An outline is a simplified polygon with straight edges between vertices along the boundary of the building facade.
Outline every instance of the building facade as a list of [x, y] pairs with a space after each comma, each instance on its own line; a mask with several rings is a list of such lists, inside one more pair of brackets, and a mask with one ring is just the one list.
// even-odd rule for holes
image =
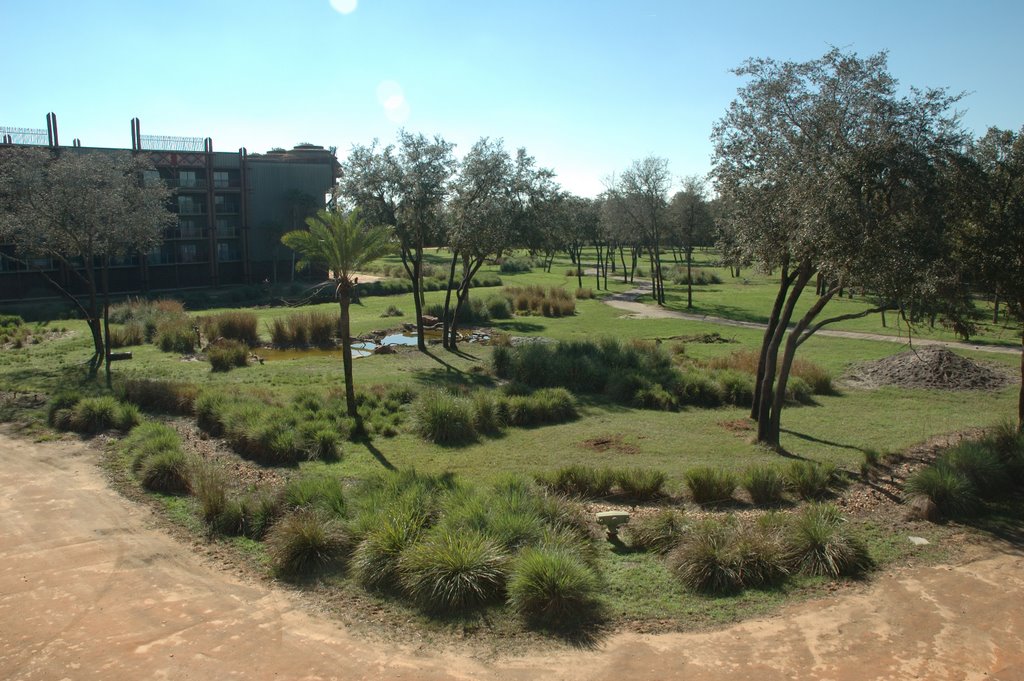
[[[111, 292], [135, 294], [275, 281], [287, 277], [291, 267], [290, 255], [279, 242], [282, 232], [301, 227], [305, 217], [324, 205], [340, 169], [333, 150], [305, 143], [290, 150], [276, 149], [263, 154], [249, 154], [244, 147], [236, 152], [214, 152], [211, 139], [141, 135], [139, 119], [131, 120], [132, 153], [146, 155], [154, 168], [149, 179], [164, 181], [174, 192], [170, 208], [177, 216], [176, 224], [166, 230], [162, 244], [151, 251], [121, 260], [111, 267]], [[36, 258], [24, 264], [1, 254], [15, 255], [12, 245], [0, 243], [0, 301], [21, 301], [57, 295], [40, 271], [75, 290], [76, 278], [48, 259]], [[0, 145], [46, 146], [60, 153], [103, 153], [115, 150], [82, 146], [76, 138], [71, 146], [60, 146], [55, 114], [47, 115], [47, 130], [0, 128]]]

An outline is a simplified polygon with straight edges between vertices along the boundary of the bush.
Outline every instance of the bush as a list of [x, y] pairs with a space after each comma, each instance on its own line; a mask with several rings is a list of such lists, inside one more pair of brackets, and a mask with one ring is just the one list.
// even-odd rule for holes
[[82, 398], [79, 393], [72, 391], [64, 391], [58, 393], [52, 397], [48, 404], [47, 415], [47, 420], [48, 424], [61, 430], [70, 430], [70, 422], [71, 410]]
[[638, 518], [629, 522], [625, 528], [626, 539], [630, 547], [637, 550], [654, 551], [664, 554], [676, 546], [680, 541], [686, 529], [685, 517], [682, 512], [672, 509], [661, 509], [654, 514]]
[[812, 390], [808, 383], [801, 378], [796, 376], [790, 376], [786, 386], [786, 400], [800, 404], [809, 404], [813, 402], [812, 397]]
[[568, 422], [578, 417], [575, 400], [569, 392], [561, 387], [538, 390], [528, 395], [507, 397], [498, 403], [498, 419], [509, 425], [519, 427], [527, 427]]
[[915, 472], [906, 480], [905, 489], [911, 495], [924, 496], [931, 500], [942, 515], [946, 517], [954, 517], [971, 515], [978, 509], [979, 503], [978, 494], [974, 485], [967, 476], [953, 468], [946, 461], [940, 460]]
[[285, 487], [283, 495], [284, 504], [291, 509], [317, 510], [333, 516], [344, 517], [346, 513], [346, 505], [341, 480], [337, 477], [320, 474], [307, 474], [291, 479]]
[[1008, 421], [1003, 421], [992, 430], [984, 439], [985, 444], [995, 451], [1006, 466], [1010, 479], [1018, 484], [1024, 482], [1024, 433], [1020, 432], [1015, 423]]
[[834, 577], [855, 575], [871, 567], [871, 561], [865, 545], [842, 525], [843, 520], [835, 506], [824, 504], [809, 504], [793, 518], [786, 536], [788, 559], [794, 570], [804, 574]]
[[413, 428], [418, 435], [431, 442], [442, 445], [462, 445], [473, 441], [478, 437], [473, 422], [473, 405], [468, 399], [455, 396], [443, 389], [433, 389], [424, 392], [413, 404], [412, 411]]
[[698, 371], [688, 371], [681, 374], [673, 387], [673, 391], [680, 405], [689, 405], [710, 408], [714, 408], [722, 405], [723, 399], [722, 389], [716, 381], [708, 374]]
[[139, 378], [120, 380], [115, 387], [115, 391], [120, 399], [134, 404], [145, 410], [163, 413], [187, 415], [193, 413], [193, 406], [199, 391], [197, 386], [188, 383]]
[[575, 297], [577, 300], [592, 299], [594, 298], [594, 294], [592, 289], [588, 288], [578, 288], [575, 293]]
[[509, 302], [510, 306], [517, 312], [525, 314], [538, 314], [548, 317], [572, 316], [575, 312], [575, 299], [564, 288], [558, 287], [545, 288], [541, 286], [533, 285], [525, 288], [517, 287], [507, 287], [503, 289], [502, 294]]
[[493, 542], [476, 532], [457, 532], [440, 531], [431, 534], [424, 540], [409, 547], [400, 558], [401, 586], [420, 606], [429, 611], [449, 613], [462, 611], [492, 601], [502, 593], [505, 586], [507, 558]]
[[383, 318], [396, 317], [400, 317], [404, 316], [404, 312], [393, 304], [390, 304], [380, 316]]
[[826, 497], [829, 493], [836, 476], [836, 467], [830, 464], [825, 465], [810, 461], [794, 461], [789, 466], [786, 473], [786, 478], [788, 485], [801, 499], [808, 500], [820, 499]]
[[714, 373], [714, 378], [719, 384], [723, 402], [731, 405], [748, 408], [753, 404], [754, 387], [754, 376], [749, 374], [734, 370], [723, 370]]
[[502, 417], [502, 411], [497, 400], [489, 393], [485, 391], [478, 391], [473, 394], [471, 407], [473, 428], [476, 432], [489, 435], [495, 435], [501, 432], [506, 425]]
[[242, 342], [230, 340], [219, 341], [207, 349], [207, 357], [214, 372], [225, 372], [237, 367], [246, 367], [248, 362], [249, 348]]
[[513, 258], [505, 258], [501, 263], [499, 267], [500, 274], [513, 274], [531, 272], [532, 264], [529, 259], [512, 257]]
[[343, 564], [348, 552], [350, 541], [348, 534], [339, 522], [314, 511], [300, 510], [286, 516], [273, 525], [268, 534], [266, 542], [271, 564], [275, 573], [281, 577], [291, 579], [311, 576], [319, 572], [337, 567]]
[[492, 296], [486, 299], [485, 303], [488, 315], [492, 319], [510, 319], [512, 316], [512, 306], [508, 299], [500, 296]]
[[776, 467], [771, 465], [756, 465], [750, 467], [743, 473], [741, 485], [749, 494], [754, 504], [761, 505], [767, 505], [776, 504], [782, 501], [783, 495], [786, 485], [785, 475]]
[[532, 623], [553, 627], [570, 625], [592, 618], [598, 611], [597, 599], [600, 581], [594, 571], [577, 556], [557, 549], [529, 548], [524, 550], [514, 562], [508, 585], [508, 603], [512, 610]]
[[414, 544], [419, 538], [426, 519], [419, 510], [407, 505], [397, 505], [391, 509], [375, 516], [375, 524], [367, 533], [356, 549], [352, 559], [352, 567], [357, 580], [366, 588], [381, 590], [393, 589], [398, 585], [399, 575], [399, 559], [403, 551]]
[[163, 352], [173, 352], [181, 354], [191, 354], [195, 351], [198, 340], [198, 334], [192, 320], [186, 316], [176, 316], [158, 319], [155, 326], [154, 341]]
[[663, 495], [663, 487], [666, 481], [667, 477], [663, 471], [645, 468], [627, 468], [616, 471], [615, 480], [622, 494], [636, 500], [650, 500], [658, 498]]
[[255, 347], [259, 345], [259, 340], [257, 328], [257, 318], [252, 312], [225, 312], [213, 316], [200, 318], [200, 323], [203, 333], [211, 342], [221, 338], [236, 341], [250, 347]]
[[716, 504], [730, 501], [737, 485], [737, 478], [731, 471], [710, 467], [697, 467], [686, 472], [684, 477], [685, 483], [694, 501], [699, 504]]
[[187, 494], [190, 490], [190, 459], [179, 449], [169, 450], [154, 454], [143, 461], [139, 473], [140, 481], [143, 487], [151, 491], [167, 494]]

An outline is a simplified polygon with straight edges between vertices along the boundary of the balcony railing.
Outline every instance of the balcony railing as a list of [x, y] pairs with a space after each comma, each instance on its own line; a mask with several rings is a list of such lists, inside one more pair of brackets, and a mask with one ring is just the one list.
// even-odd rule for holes
[[207, 181], [203, 179], [162, 178], [166, 185], [170, 188], [192, 190], [205, 190], [207, 187]]

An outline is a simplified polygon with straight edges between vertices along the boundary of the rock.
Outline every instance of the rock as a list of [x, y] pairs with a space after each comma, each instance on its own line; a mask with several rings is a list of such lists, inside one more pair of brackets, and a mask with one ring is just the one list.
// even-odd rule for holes
[[925, 520], [931, 522], [936, 522], [939, 517], [939, 512], [937, 507], [933, 501], [925, 496], [917, 496], [909, 501], [906, 517], [909, 520]]
[[373, 351], [373, 355], [384, 354], [396, 354], [397, 351], [395, 346], [391, 345], [383, 345], [381, 346], [377, 346]]
[[912, 536], [907, 537], [911, 543], [916, 546], [920, 546], [929, 545], [930, 543], [928, 540], [922, 537]]

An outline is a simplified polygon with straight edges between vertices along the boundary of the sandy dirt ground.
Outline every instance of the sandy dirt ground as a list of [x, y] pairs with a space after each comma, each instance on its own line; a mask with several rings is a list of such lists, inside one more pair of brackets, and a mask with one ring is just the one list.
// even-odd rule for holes
[[[626, 312], [625, 316], [636, 319], [660, 319], [669, 318], [710, 323], [726, 326], [756, 329], [763, 330], [767, 325], [762, 323], [734, 320], [708, 315], [690, 314], [637, 302], [638, 297], [650, 293], [652, 286], [648, 283], [629, 291], [608, 296], [602, 299], [607, 305]], [[1021, 347], [976, 344], [972, 343], [920, 338], [914, 337], [911, 343], [916, 346], [936, 345], [953, 349], [968, 350], [1001, 354], [1020, 354]], [[815, 333], [821, 336], [896, 343], [909, 346], [908, 337], [829, 329], [821, 329]]]
[[295, 594], [260, 583], [245, 583], [160, 529], [148, 509], [123, 498], [107, 486], [93, 450], [77, 442], [33, 444], [0, 431], [0, 680], [129, 679], [463, 679], [667, 680], [808, 679], [955, 679], [1024, 680], [1024, 555], [1017, 548], [995, 544], [958, 565], [909, 569], [877, 577], [870, 585], [842, 590], [838, 595], [788, 606], [780, 614], [709, 632], [664, 635], [616, 634], [587, 649], [564, 648], [532, 655], [489, 660], [367, 640], [310, 611]]

